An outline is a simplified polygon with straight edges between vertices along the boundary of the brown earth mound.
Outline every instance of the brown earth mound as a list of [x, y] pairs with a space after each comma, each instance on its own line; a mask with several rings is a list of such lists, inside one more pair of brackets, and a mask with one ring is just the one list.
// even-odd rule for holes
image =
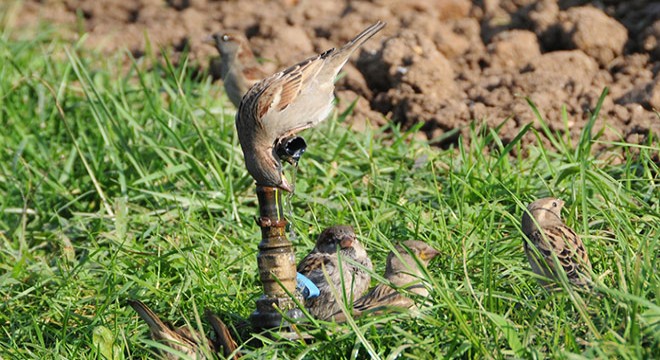
[[521, 127], [535, 120], [525, 96], [533, 100], [552, 129], [562, 131], [567, 129], [561, 118], [562, 106], [566, 107], [571, 135], [575, 138], [587, 120], [605, 86], [611, 89], [595, 130], [604, 129], [604, 140], [644, 141], [649, 133], [660, 134], [660, 119], [653, 111], [660, 108], [660, 3], [645, 1], [602, 1], [594, 5], [587, 1], [521, 0], [408, 0], [338, 1], [296, 0], [263, 1], [159, 0], [120, 1], [44, 0], [24, 2], [13, 13], [13, 27], [30, 27], [42, 19], [74, 29], [81, 23], [90, 35], [86, 45], [111, 51], [127, 48], [138, 56], [143, 53], [146, 32], [152, 43], [171, 46], [175, 53], [189, 45], [193, 59], [205, 66], [217, 52], [201, 41], [207, 35], [227, 28], [238, 29], [246, 33], [256, 54], [275, 63], [274, 69], [285, 67], [306, 57], [342, 43], [376, 20], [384, 20], [389, 24], [346, 68], [348, 74], [337, 86], [342, 107], [359, 97], [354, 118], [362, 121], [367, 118], [376, 123], [385, 122], [383, 115], [408, 127], [422, 121], [425, 136], [451, 142], [455, 137], [442, 136], [475, 120], [495, 127], [510, 117], [499, 132], [504, 141], [512, 139]]

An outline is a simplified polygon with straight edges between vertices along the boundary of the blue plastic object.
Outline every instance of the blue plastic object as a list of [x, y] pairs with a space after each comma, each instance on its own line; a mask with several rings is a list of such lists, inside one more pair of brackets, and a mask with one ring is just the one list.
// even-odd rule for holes
[[319, 296], [320, 292], [317, 286], [309, 279], [305, 276], [300, 273], [297, 273], [297, 290], [302, 294], [304, 299], [307, 300]]

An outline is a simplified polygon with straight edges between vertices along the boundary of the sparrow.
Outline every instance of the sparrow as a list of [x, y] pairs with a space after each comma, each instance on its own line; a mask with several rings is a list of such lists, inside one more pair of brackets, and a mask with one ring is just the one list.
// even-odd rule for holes
[[[339, 301], [343, 301], [343, 293], [352, 304], [353, 299], [360, 297], [368, 288], [371, 278], [369, 272], [373, 270], [373, 265], [361, 243], [357, 239], [353, 227], [346, 225], [337, 225], [325, 229], [318, 238], [314, 249], [298, 264], [297, 271], [311, 280], [319, 290], [319, 296], [305, 300], [305, 306], [313, 316], [319, 319], [326, 319], [341, 309]], [[333, 293], [332, 287], [336, 288], [335, 292], [339, 294], [342, 298], [337, 299]], [[354, 265], [359, 263], [362, 267]], [[346, 260], [351, 259], [354, 263]]]
[[[413, 308], [417, 305], [414, 300], [396, 290], [405, 289], [409, 292], [425, 298], [430, 294], [422, 281], [423, 272], [419, 264], [426, 268], [431, 260], [440, 254], [439, 252], [424, 242], [416, 240], [408, 240], [399, 245], [395, 246], [395, 251], [391, 251], [387, 256], [384, 278], [389, 282], [379, 284], [365, 295], [354, 302], [353, 307], [353, 316], [359, 316], [366, 312], [375, 312], [389, 308]], [[337, 322], [346, 319], [343, 313], [339, 312], [332, 316]]]
[[247, 169], [258, 185], [274, 187], [278, 187], [288, 192], [293, 192], [293, 188], [282, 175], [282, 163], [277, 151], [283, 139], [289, 139], [298, 132], [316, 125], [327, 118], [333, 107], [335, 78], [352, 53], [385, 26], [384, 22], [377, 22], [366, 29], [339, 49], [331, 49], [301, 62], [262, 80], [249, 89], [241, 101], [235, 120], [240, 144], [242, 148]]
[[263, 71], [249, 46], [247, 38], [241, 33], [237, 31], [227, 31], [213, 34], [208, 41], [214, 45], [220, 54], [221, 58], [220, 71], [226, 93], [231, 102], [238, 108], [242, 98], [251, 87], [267, 76]]
[[210, 310], [206, 308], [204, 315], [205, 319], [209, 322], [215, 332], [216, 338], [214, 345], [215, 350], [218, 352], [222, 351], [224, 357], [229, 359], [232, 354], [233, 354], [232, 360], [240, 359], [243, 355], [242, 353], [237, 351], [238, 345], [232, 336], [228, 328], [222, 320], [214, 313]]
[[[561, 210], [564, 204], [562, 200], [548, 197], [537, 200], [528, 205], [527, 209], [522, 218], [522, 230], [528, 241], [524, 241], [524, 250], [534, 273], [555, 281], [559, 280], [558, 270], [555, 265], [553, 254], [557, 257], [558, 263], [563, 269], [570, 283], [579, 287], [589, 286], [591, 282], [590, 272], [591, 266], [587, 251], [581, 239], [571, 228], [564, 224], [561, 218]], [[541, 281], [543, 285], [547, 285], [546, 281]], [[533, 245], [536, 249], [531, 248]]]
[[[149, 307], [139, 300], [129, 300], [128, 303], [148, 325], [150, 329], [152, 339], [170, 347], [178, 352], [186, 355], [192, 359], [208, 359], [207, 354], [209, 355], [215, 352], [215, 345], [203, 335], [193, 330], [186, 326], [175, 328], [161, 320]], [[172, 352], [168, 352], [163, 350], [159, 350], [163, 359], [172, 360], [180, 359], [180, 356]]]

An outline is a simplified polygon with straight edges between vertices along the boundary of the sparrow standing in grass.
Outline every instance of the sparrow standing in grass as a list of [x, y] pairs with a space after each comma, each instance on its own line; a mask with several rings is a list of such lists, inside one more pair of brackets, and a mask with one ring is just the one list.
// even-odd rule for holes
[[[193, 359], [207, 359], [207, 355], [214, 353], [214, 344], [202, 335], [186, 326], [180, 327], [175, 329], [170, 325], [165, 323], [147, 306], [139, 300], [128, 300], [129, 304], [149, 326], [152, 339], [157, 341]], [[163, 350], [159, 350], [163, 359], [173, 360], [180, 359], [180, 355]]]
[[[522, 218], [522, 230], [528, 241], [524, 241], [524, 249], [533, 271], [537, 274], [556, 281], [560, 278], [553, 257], [556, 256], [558, 263], [563, 269], [570, 283], [579, 287], [588, 286], [591, 281], [590, 272], [591, 266], [586, 248], [578, 235], [570, 228], [564, 224], [561, 218], [561, 210], [565, 202], [555, 198], [544, 198], [535, 201], [528, 205], [527, 209]], [[545, 281], [540, 282], [545, 285]], [[531, 248], [533, 245], [536, 249]]]
[[280, 141], [287, 139], [299, 132], [315, 125], [324, 120], [330, 113], [333, 107], [335, 78], [352, 53], [384, 27], [384, 23], [376, 22], [339, 49], [330, 49], [319, 55], [306, 60], [264, 79], [252, 87], [242, 99], [236, 117], [236, 124], [239, 140], [243, 151], [247, 169], [258, 185], [276, 187], [292, 193], [293, 188], [281, 174], [281, 160], [277, 152]]
[[[415, 301], [404, 294], [399, 293], [396, 289], [405, 289], [410, 292], [424, 298], [428, 297], [429, 293], [422, 280], [422, 270], [419, 264], [426, 268], [431, 260], [440, 253], [424, 242], [410, 239], [395, 247], [396, 253], [392, 250], [389, 254], [386, 261], [385, 279], [391, 284], [379, 284], [365, 295], [356, 301], [353, 306], [353, 315], [358, 316], [365, 312], [374, 312], [388, 308], [415, 308]], [[341, 321], [345, 319], [344, 313], [339, 312], [333, 316], [336, 321]]]
[[[322, 232], [317, 240], [315, 248], [299, 263], [297, 271], [307, 277], [319, 288], [320, 296], [306, 300], [305, 306], [314, 317], [321, 319], [326, 319], [341, 309], [338, 301], [343, 301], [343, 294], [346, 294], [346, 298], [349, 303], [360, 296], [368, 289], [371, 277], [369, 273], [373, 268], [372, 263], [362, 245], [357, 239], [354, 229], [350, 226], [344, 225], [328, 227]], [[338, 300], [335, 296], [331, 286], [335, 288], [335, 292], [341, 296]], [[361, 264], [361, 268], [353, 263]]]
[[231, 102], [238, 108], [242, 98], [253, 85], [266, 77], [249, 46], [248, 41], [243, 34], [237, 31], [218, 32], [211, 36], [210, 40], [215, 46], [221, 56], [220, 70], [226, 93]]

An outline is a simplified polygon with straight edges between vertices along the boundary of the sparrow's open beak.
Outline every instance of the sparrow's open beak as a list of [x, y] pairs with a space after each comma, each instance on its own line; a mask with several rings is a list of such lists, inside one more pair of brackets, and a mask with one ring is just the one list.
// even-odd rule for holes
[[343, 249], [349, 248], [353, 246], [353, 242], [357, 239], [353, 236], [348, 235], [350, 236], [345, 236], [340, 242], [340, 247]]
[[429, 249], [422, 252], [421, 251], [420, 258], [423, 260], [430, 260], [434, 258], [440, 254], [440, 252], [432, 248]]

